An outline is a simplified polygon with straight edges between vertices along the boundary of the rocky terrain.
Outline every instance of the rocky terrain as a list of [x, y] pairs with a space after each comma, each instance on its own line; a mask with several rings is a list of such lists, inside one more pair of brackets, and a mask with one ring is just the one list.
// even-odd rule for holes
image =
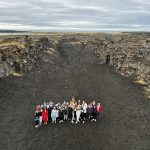
[[[36, 34], [22, 35], [18, 36], [0, 36], [0, 52], [1, 56], [0, 65], [0, 135], [0, 149], [9, 150], [43, 150], [47, 149], [56, 150], [116, 150], [149, 150], [150, 146], [150, 128], [149, 124], [150, 120], [150, 101], [144, 92], [143, 85], [133, 82], [133, 80], [139, 80], [146, 83], [145, 87], [148, 88], [149, 82], [149, 35], [144, 33], [140, 34], [126, 33], [110, 34], [90, 33], [86, 34], [80, 33], [51, 33], [47, 34], [43, 33]], [[100, 101], [103, 106], [103, 111], [102, 118], [96, 122], [87, 122], [84, 124], [72, 124], [68, 122], [44, 125], [38, 129], [34, 128], [34, 112], [37, 105], [51, 100], [57, 102], [62, 102], [65, 100], [70, 100], [73, 95], [77, 99], [86, 100], [88, 104], [93, 100]]]
[[102, 40], [100, 39], [91, 44], [96, 45], [95, 50], [95, 54], [101, 59], [101, 63], [104, 64], [109, 64], [109, 65], [114, 67], [117, 72], [126, 77], [129, 77], [133, 79], [137, 80], [142, 83], [147, 85], [147, 93], [149, 96], [150, 82], [150, 40], [149, 36], [143, 35], [122, 34], [120, 35], [110, 36], [108, 40], [106, 38]]
[[17, 37], [15, 38], [10, 38], [2, 40], [0, 44], [0, 63], [0, 77], [8, 76], [9, 75], [14, 73], [26, 73], [27, 71], [31, 71], [32, 68], [36, 61], [37, 61], [39, 52], [46, 51], [52, 46], [50, 42], [49, 42], [47, 38], [41, 38], [37, 41], [32, 41], [32, 38], [28, 36], [26, 36], [22, 39]]
[[70, 50], [73, 46], [76, 51], [80, 50], [85, 48], [93, 50], [93, 54], [95, 54], [100, 60], [100, 64], [108, 64], [114, 67], [117, 72], [126, 77], [128, 77], [138, 81], [139, 82], [146, 85], [146, 92], [148, 96], [150, 92], [150, 35], [147, 33], [119, 33], [115, 34], [93, 33], [84, 33], [86, 34], [78, 33], [75, 34], [71, 33], [56, 33], [44, 34], [37, 35], [31, 34], [30, 36], [26, 35], [18, 36], [10, 36], [12, 37], [7, 36], [4, 38], [1, 37], [0, 44], [0, 77], [7, 76], [11, 74], [17, 74], [15, 73], [23, 74], [31, 70], [35, 66], [36, 62], [40, 63], [39, 56], [43, 51], [51, 53], [55, 52], [59, 52], [63, 54], [63, 48], [67, 46]]

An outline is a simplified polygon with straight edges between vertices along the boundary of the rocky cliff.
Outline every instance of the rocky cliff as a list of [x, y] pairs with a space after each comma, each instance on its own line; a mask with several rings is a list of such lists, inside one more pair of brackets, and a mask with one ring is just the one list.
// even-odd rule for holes
[[38, 55], [43, 51], [47, 51], [50, 47], [54, 47], [55, 46], [54, 44], [56, 43], [52, 43], [48, 40], [49, 39], [44, 37], [37, 39], [39, 40], [32, 40], [32, 38], [28, 36], [24, 36], [23, 40], [19, 38], [11, 38], [5, 39], [0, 42], [0, 77], [4, 77], [9, 75], [12, 74], [22, 74], [26, 72], [31, 70], [34, 65], [38, 60]]
[[95, 46], [95, 55], [100, 58], [101, 62], [101, 63], [106, 64], [106, 63], [114, 67], [117, 72], [126, 77], [129, 77], [139, 81], [144, 84], [148, 85], [147, 92], [148, 93], [149, 93], [150, 85], [150, 39], [148, 36], [142, 35], [132, 35], [133, 34], [121, 35], [111, 36], [102, 40], [98, 40], [91, 44]]

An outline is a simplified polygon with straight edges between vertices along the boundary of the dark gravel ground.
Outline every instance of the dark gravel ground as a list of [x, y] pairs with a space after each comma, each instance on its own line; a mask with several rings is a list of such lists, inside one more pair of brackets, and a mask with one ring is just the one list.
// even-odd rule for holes
[[[66, 48], [65, 52], [68, 57], [60, 57], [58, 53], [53, 54], [51, 56], [45, 52], [40, 56], [41, 60], [31, 72], [21, 77], [15, 77], [11, 76], [6, 78], [0, 78], [0, 115], [1, 113], [0, 122], [0, 150], [68, 150], [127, 150], [150, 150], [150, 101], [144, 96], [142, 86], [132, 82], [128, 79], [126, 79], [117, 74], [113, 69], [107, 65], [102, 65], [98, 64], [98, 60], [92, 55], [92, 51], [86, 50], [78, 51], [76, 52], [72, 50], [70, 51]], [[104, 107], [104, 111], [101, 120], [94, 122], [88, 122], [84, 124], [72, 124], [69, 122], [54, 125], [50, 124], [42, 126], [41, 128], [35, 129], [33, 125], [33, 115], [36, 105], [45, 101], [53, 100], [61, 102], [65, 100], [69, 100], [73, 95], [88, 102], [96, 100], [101, 96], [103, 97], [102, 102]]]

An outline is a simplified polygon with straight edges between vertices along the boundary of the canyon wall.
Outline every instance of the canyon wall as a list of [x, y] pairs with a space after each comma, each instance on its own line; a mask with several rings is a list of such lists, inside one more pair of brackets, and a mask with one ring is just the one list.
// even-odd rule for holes
[[97, 43], [91, 43], [95, 45], [96, 45], [95, 50], [95, 55], [100, 58], [101, 62], [101, 63], [105, 64], [106, 63], [114, 67], [117, 72], [126, 77], [130, 77], [136, 79], [141, 79], [145, 81], [149, 86], [150, 84], [150, 38], [148, 38], [140, 36], [129, 36], [126, 35], [122, 36], [117, 37], [116, 35], [117, 40], [114, 36], [111, 40], [105, 40], [97, 41]]

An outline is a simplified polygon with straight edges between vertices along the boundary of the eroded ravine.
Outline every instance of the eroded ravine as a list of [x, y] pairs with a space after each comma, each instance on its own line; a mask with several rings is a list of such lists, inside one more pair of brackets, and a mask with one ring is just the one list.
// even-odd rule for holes
[[[119, 150], [132, 150], [134, 149], [139, 150], [143, 149], [148, 150], [150, 146], [149, 139], [150, 128], [149, 125], [150, 120], [149, 116], [150, 112], [150, 104], [148, 100], [144, 95], [143, 90], [141, 85], [132, 82], [128, 79], [124, 78], [117, 74], [113, 68], [106, 65], [101, 65], [98, 58], [94, 57], [92, 49], [79, 49], [76, 51], [67, 47], [62, 47], [66, 57], [64, 57], [58, 53], [52, 54], [46, 52], [42, 52], [39, 57], [40, 61], [30, 72], [21, 77], [8, 76], [7, 78], [0, 78], [0, 113], [2, 114], [0, 118], [0, 128], [1, 134], [0, 145], [0, 149], [15, 149], [49, 149], [53, 150], [60, 149], [97, 149], [95, 150], [103, 149], [108, 150], [112, 149]], [[94, 123], [88, 122], [84, 124], [79, 124], [75, 125], [68, 122], [63, 124], [58, 124], [54, 125], [50, 124], [43, 126], [36, 130], [33, 125], [33, 115], [36, 105], [45, 101], [53, 100], [61, 102], [72, 97], [73, 94], [77, 98], [84, 99], [88, 102], [92, 100], [96, 100], [102, 97], [101, 103], [102, 101], [104, 108], [102, 119]]]

